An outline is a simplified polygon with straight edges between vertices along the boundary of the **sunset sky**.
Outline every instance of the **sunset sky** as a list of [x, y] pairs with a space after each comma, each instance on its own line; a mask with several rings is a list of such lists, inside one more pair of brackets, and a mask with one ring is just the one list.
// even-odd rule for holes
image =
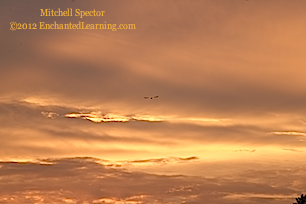
[[[306, 0], [163, 0], [146, 1], [134, 0], [55, 0], [51, 1], [29, 0], [0, 1], [1, 64], [0, 69], [0, 203], [18, 203], [137, 204], [290, 204], [301, 194], [306, 192], [306, 79]], [[45, 24], [117, 24], [134, 24], [136, 29], [38, 29], [41, 22]], [[41, 16], [41, 9], [70, 10], [105, 11], [104, 16]], [[37, 24], [37, 29], [10, 29], [12, 22], [30, 25]]]

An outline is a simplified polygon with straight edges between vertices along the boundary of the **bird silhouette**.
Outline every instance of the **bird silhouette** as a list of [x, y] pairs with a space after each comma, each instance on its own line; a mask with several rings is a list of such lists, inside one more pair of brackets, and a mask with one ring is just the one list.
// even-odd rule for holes
[[146, 99], [154, 99], [159, 97], [158, 94], [157, 96], [145, 97], [143, 98]]

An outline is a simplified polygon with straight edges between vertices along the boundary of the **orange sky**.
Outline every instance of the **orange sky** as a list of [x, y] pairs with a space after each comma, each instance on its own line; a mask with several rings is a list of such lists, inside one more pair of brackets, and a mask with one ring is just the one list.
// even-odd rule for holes
[[[306, 92], [305, 72], [306, 1], [265, 0], [203, 0], [199, 1], [173, 0], [140, 1], [132, 0], [109, 1], [81, 0], [27, 1], [0, 1], [1, 17], [0, 118], [0, 202], [17, 203], [68, 203], [155, 204], [250, 203], [292, 203], [295, 197], [305, 192], [306, 183], [305, 164], [301, 163], [305, 156]], [[10, 30], [11, 21], [19, 23], [77, 23], [81, 21], [87, 24], [135, 24], [136, 30]], [[104, 17], [52, 17], [40, 16], [40, 8], [57, 10], [78, 9], [85, 11], [105, 11]], [[158, 95], [156, 99], [143, 99]]]

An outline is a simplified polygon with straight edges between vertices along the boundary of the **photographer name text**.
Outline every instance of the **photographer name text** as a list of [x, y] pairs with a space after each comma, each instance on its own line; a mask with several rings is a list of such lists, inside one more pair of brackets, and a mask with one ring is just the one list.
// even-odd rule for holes
[[61, 17], [70, 16], [77, 16], [81, 18], [89, 16], [104, 16], [105, 12], [106, 11], [97, 11], [94, 9], [91, 11], [83, 11], [79, 9], [75, 9], [74, 12], [72, 8], [68, 8], [65, 10], [61, 10], [59, 7], [57, 10], [51, 9], [40, 9], [41, 13], [40, 17], [41, 16], [57, 16]]

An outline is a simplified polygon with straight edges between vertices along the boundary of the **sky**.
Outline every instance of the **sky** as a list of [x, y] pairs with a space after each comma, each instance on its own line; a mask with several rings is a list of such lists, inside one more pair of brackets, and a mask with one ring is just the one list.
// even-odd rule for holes
[[[306, 26], [305, 1], [269, 0], [157, 0], [153, 1], [123, 0], [112, 1], [102, 0], [55, 0], [51, 1], [27, 0], [0, 1], [0, 54], [0, 203], [16, 203], [135, 204], [280, 204], [293, 203], [297, 197], [306, 192], [306, 165], [304, 161], [306, 148], [306, 84], [305, 80]], [[110, 29], [43, 29], [46, 24], [108, 25]], [[41, 16], [41, 9], [71, 11], [71, 16]], [[104, 16], [75, 16], [78, 11], [104, 11]], [[133, 29], [118, 29], [131, 24]]]

